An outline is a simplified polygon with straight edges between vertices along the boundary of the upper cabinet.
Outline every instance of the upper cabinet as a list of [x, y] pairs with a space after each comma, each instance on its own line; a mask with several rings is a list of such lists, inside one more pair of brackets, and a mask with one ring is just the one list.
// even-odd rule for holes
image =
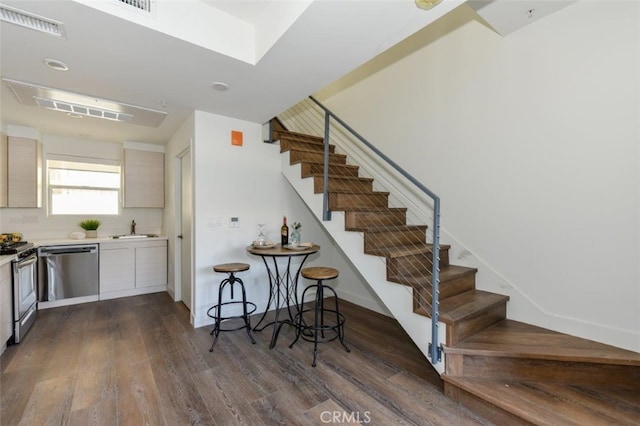
[[124, 207], [155, 208], [164, 208], [164, 153], [131, 149], [124, 149]]
[[42, 207], [42, 144], [35, 139], [7, 136], [3, 134], [0, 143], [1, 154], [0, 159], [0, 207], [37, 208]]

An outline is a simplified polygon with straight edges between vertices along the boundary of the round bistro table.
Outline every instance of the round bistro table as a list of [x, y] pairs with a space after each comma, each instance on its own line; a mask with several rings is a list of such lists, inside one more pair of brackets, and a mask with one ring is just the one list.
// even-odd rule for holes
[[[264, 249], [251, 245], [247, 247], [247, 252], [262, 258], [268, 274], [270, 290], [268, 302], [264, 313], [253, 330], [259, 332], [269, 326], [274, 325], [270, 346], [271, 349], [275, 346], [279, 332], [283, 324], [289, 324], [295, 326], [294, 318], [299, 306], [297, 294], [297, 282], [303, 265], [308, 257], [320, 250], [320, 246], [313, 244], [288, 248], [278, 245]], [[275, 310], [275, 319], [267, 324], [262, 325], [272, 305]], [[297, 266], [291, 260], [300, 258], [301, 260]], [[281, 313], [286, 308], [285, 317], [281, 319]], [[296, 312], [292, 312], [292, 303]], [[285, 259], [279, 264], [278, 259]]]

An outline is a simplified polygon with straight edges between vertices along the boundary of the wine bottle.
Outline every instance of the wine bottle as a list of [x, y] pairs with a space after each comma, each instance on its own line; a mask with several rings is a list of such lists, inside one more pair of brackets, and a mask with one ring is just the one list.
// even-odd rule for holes
[[287, 219], [285, 215], [283, 218], [283, 224], [281, 228], [281, 246], [285, 246], [288, 245], [289, 237], [289, 229], [287, 225]]

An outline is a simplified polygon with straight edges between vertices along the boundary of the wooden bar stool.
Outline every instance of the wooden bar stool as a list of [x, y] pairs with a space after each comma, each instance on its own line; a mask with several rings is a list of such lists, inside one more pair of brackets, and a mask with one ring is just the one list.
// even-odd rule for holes
[[[300, 300], [300, 305], [297, 313], [294, 319], [296, 326], [296, 339], [290, 344], [290, 348], [302, 337], [303, 339], [314, 343], [313, 359], [312, 366], [316, 366], [317, 351], [318, 343], [323, 343], [332, 341], [338, 339], [347, 352], [351, 352], [344, 342], [344, 326], [345, 320], [344, 315], [340, 313], [337, 294], [333, 288], [324, 284], [323, 281], [336, 278], [339, 274], [338, 270], [328, 267], [309, 267], [301, 270], [301, 275], [305, 278], [313, 280], [317, 280], [317, 284], [309, 286], [305, 289]], [[305, 309], [304, 302], [307, 291], [315, 290], [315, 300], [313, 306]], [[324, 301], [324, 293], [326, 289], [333, 294], [335, 302], [334, 308], [326, 307]], [[307, 324], [303, 318], [304, 313], [314, 311], [314, 319], [313, 323]], [[325, 313], [329, 316], [328, 322], [325, 321]]]
[[[218, 302], [207, 311], [207, 315], [215, 320], [214, 327], [211, 333], [214, 337], [210, 351], [211, 353], [218, 339], [220, 332], [234, 331], [246, 328], [248, 336], [253, 344], [257, 343], [251, 334], [250, 316], [256, 309], [256, 304], [246, 301], [246, 293], [243, 281], [239, 278], [235, 276], [236, 273], [245, 271], [249, 269], [250, 265], [243, 263], [228, 263], [213, 266], [214, 272], [227, 273], [230, 275], [220, 283], [218, 294]], [[227, 329], [221, 328], [221, 323], [226, 320], [235, 319], [242, 318], [245, 324], [237, 328]], [[241, 305], [243, 311], [242, 315], [223, 315], [222, 310], [223, 306], [233, 306]], [[235, 285], [239, 285], [242, 293], [242, 300], [234, 301], [234, 289]], [[230, 293], [231, 300], [223, 302], [223, 290], [228, 284], [230, 287]]]

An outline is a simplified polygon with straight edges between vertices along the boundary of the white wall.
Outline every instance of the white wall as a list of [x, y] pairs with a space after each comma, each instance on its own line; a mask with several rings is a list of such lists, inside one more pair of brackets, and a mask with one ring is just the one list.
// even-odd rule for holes
[[[216, 302], [219, 282], [226, 276], [214, 272], [212, 268], [217, 264], [231, 262], [244, 262], [250, 264], [250, 270], [239, 275], [245, 283], [248, 299], [257, 304], [259, 313], [265, 309], [268, 298], [268, 282], [265, 268], [261, 258], [248, 254], [245, 248], [257, 237], [257, 223], [265, 223], [268, 238], [279, 242], [279, 230], [283, 215], [287, 215], [289, 222], [299, 221], [303, 224], [301, 240], [315, 242], [321, 246], [321, 251], [307, 259], [307, 265], [322, 265], [338, 267], [342, 274], [334, 284], [338, 290], [357, 295], [370, 305], [376, 306], [375, 297], [371, 295], [359, 277], [343, 259], [339, 251], [320, 228], [311, 214], [283, 177], [280, 169], [279, 146], [262, 142], [262, 125], [197, 111], [194, 117], [193, 167], [194, 193], [194, 293], [194, 325], [198, 327], [212, 322], [206, 315], [206, 310]], [[242, 147], [232, 146], [230, 140], [232, 130], [243, 131], [244, 143]], [[167, 205], [166, 224], [167, 231], [175, 227], [171, 213], [172, 206]], [[231, 216], [239, 217], [240, 228], [229, 228], [228, 221]], [[209, 226], [209, 218], [222, 218], [222, 226], [216, 227]], [[167, 157], [179, 152], [178, 145], [171, 141]], [[187, 132], [176, 138], [185, 141]]]
[[[7, 134], [11, 136], [19, 136], [37, 138], [42, 142], [43, 154], [43, 208], [6, 208], [0, 209], [0, 232], [21, 232], [25, 240], [41, 240], [55, 238], [68, 238], [72, 231], [83, 231], [78, 225], [80, 221], [89, 218], [85, 215], [47, 216], [47, 203], [45, 167], [48, 154], [62, 154], [122, 161], [123, 149], [122, 143], [105, 142], [45, 134], [41, 134], [35, 129], [31, 129], [18, 126], [7, 125]], [[98, 231], [98, 236], [105, 236], [124, 233], [129, 233], [131, 220], [136, 220], [136, 233], [160, 233], [162, 228], [162, 209], [120, 208], [120, 214], [116, 216], [110, 215], [94, 215], [90, 217], [99, 219], [102, 223]]]
[[451, 262], [479, 265], [479, 287], [511, 296], [507, 315], [516, 319], [633, 350], [640, 350], [640, 157], [639, 153], [640, 85], [640, 5], [636, 2], [580, 1], [503, 38], [480, 23], [466, 4], [393, 50], [381, 56], [317, 95], [327, 106], [442, 198], [444, 233], [464, 245]]

